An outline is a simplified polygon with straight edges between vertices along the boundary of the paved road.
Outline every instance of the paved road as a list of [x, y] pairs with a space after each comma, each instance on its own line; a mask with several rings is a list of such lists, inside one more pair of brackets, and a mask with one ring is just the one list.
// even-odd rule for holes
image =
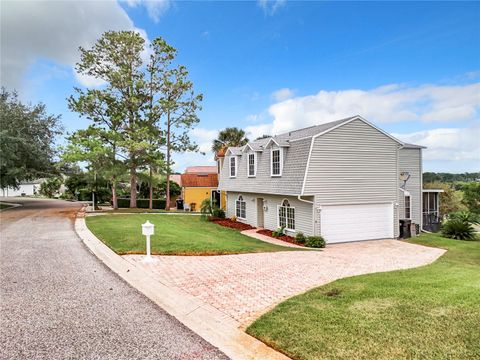
[[120, 279], [95, 258], [85, 247], [73, 230], [73, 217], [80, 204], [53, 200], [21, 200], [24, 206], [0, 212], [0, 279], [1, 289], [0, 310], [0, 359], [206, 359], [228, 359], [225, 355], [191, 331]]

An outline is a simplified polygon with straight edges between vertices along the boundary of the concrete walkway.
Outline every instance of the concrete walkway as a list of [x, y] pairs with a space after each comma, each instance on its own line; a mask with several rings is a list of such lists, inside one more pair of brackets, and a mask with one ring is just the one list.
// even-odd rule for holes
[[127, 255], [123, 258], [151, 273], [155, 278], [168, 286], [180, 289], [218, 310], [235, 321], [239, 327], [245, 327], [261, 314], [285, 299], [340, 278], [364, 274], [416, 267], [431, 263], [443, 254], [445, 250], [416, 245], [394, 240], [376, 240], [327, 246], [323, 251], [309, 251], [265, 253], [213, 256], [154, 256], [158, 260], [153, 264], [142, 263], [143, 255]]

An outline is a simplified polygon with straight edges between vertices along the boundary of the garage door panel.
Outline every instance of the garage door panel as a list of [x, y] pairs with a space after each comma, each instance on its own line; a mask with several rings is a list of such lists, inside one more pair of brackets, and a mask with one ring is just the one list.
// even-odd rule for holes
[[393, 238], [393, 204], [360, 204], [358, 205], [332, 205], [322, 207], [321, 218], [321, 229], [322, 235], [328, 243], [333, 243], [388, 238]]

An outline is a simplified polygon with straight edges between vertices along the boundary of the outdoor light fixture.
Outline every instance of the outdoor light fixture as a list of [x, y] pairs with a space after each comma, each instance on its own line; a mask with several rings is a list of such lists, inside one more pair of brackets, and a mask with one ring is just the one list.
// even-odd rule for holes
[[151, 262], [155, 260], [151, 257], [151, 245], [150, 236], [154, 234], [154, 224], [151, 223], [147, 220], [144, 224], [140, 225], [142, 226], [142, 235], [146, 236], [146, 256], [144, 260], [146, 262]]

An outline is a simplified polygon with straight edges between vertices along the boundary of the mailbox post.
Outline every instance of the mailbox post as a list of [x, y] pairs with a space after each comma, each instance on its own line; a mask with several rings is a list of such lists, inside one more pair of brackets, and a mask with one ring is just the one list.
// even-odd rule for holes
[[153, 259], [151, 256], [151, 245], [150, 236], [154, 234], [154, 224], [150, 223], [148, 220], [143, 224], [142, 225], [142, 234], [147, 237], [146, 238], [146, 256], [145, 261], [152, 261]]

